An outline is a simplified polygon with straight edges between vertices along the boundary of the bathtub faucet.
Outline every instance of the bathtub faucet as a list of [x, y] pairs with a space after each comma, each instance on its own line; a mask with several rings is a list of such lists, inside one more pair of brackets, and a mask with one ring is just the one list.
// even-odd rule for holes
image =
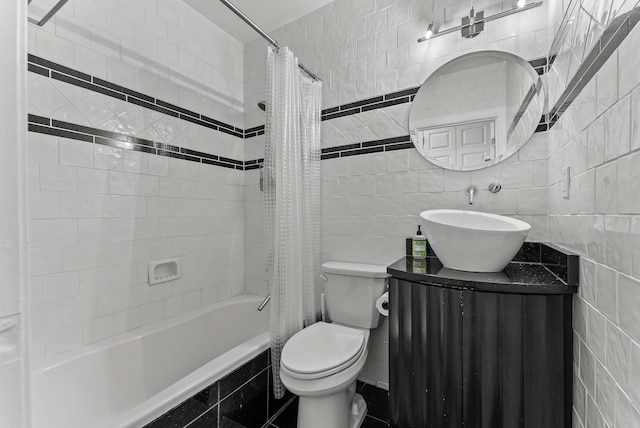
[[258, 309], [258, 311], [262, 311], [266, 305], [267, 305], [271, 298], [271, 297], [270, 293], [262, 302], [259, 306]]

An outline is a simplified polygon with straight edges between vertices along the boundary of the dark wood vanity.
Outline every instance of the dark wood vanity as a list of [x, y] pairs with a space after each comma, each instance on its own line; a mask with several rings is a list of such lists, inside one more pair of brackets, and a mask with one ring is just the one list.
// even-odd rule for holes
[[444, 268], [435, 256], [422, 261], [405, 257], [389, 267], [390, 337], [390, 423], [392, 427], [441, 428], [570, 428], [572, 395], [572, 295], [577, 289], [579, 273], [579, 257], [558, 248], [538, 243], [526, 243], [518, 254], [502, 272], [485, 274], [456, 271]]

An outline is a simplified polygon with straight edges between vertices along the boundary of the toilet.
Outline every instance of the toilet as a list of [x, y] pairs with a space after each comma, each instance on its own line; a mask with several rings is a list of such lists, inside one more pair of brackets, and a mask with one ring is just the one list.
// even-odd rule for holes
[[281, 357], [280, 376], [285, 388], [299, 396], [298, 428], [359, 428], [366, 414], [366, 402], [356, 391], [356, 380], [364, 365], [368, 354], [369, 331], [379, 325], [381, 318], [375, 307], [376, 300], [386, 291], [388, 275], [384, 266], [331, 261], [322, 265], [327, 314], [332, 323], [318, 322], [302, 330], [289, 339], [283, 348]]

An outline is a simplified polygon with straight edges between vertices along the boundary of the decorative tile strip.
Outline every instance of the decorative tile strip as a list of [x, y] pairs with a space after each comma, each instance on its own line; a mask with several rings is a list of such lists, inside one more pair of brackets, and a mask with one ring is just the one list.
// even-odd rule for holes
[[413, 148], [414, 147], [409, 135], [396, 137], [351, 144], [327, 148], [322, 149], [321, 154], [321, 160], [352, 156], [372, 153], [383, 152]]
[[224, 122], [209, 118], [203, 115], [124, 87], [53, 62], [28, 53], [28, 70], [35, 73], [58, 80], [128, 102], [174, 117], [190, 121], [190, 122], [232, 135], [239, 138], [245, 138], [245, 131]]
[[240, 170], [255, 169], [261, 166], [262, 159], [255, 160], [247, 162], [158, 142], [94, 128], [29, 114], [28, 119], [28, 131], [92, 143], [106, 145], [126, 150], [144, 152], [156, 155], [181, 159], [193, 162], [219, 166], [231, 169]]
[[[265, 125], [242, 129], [209, 117], [104, 80], [36, 56], [28, 53], [28, 70], [32, 72], [91, 90], [97, 92], [212, 129], [245, 139], [265, 135]], [[321, 113], [321, 120], [323, 121], [390, 106], [412, 102], [420, 86], [399, 91], [325, 109]], [[322, 159], [350, 156], [375, 152], [405, 149], [413, 147], [409, 136], [403, 136], [403, 143], [383, 143], [392, 138], [331, 148], [329, 152], [322, 151]], [[545, 57], [529, 61], [539, 74], [546, 73], [553, 59], [549, 60]], [[155, 154], [166, 156], [183, 158], [192, 160], [188, 154], [162, 149]], [[554, 122], [545, 114], [535, 132], [543, 132], [549, 129]], [[200, 162], [228, 167], [229, 163], [199, 156]], [[40, 127], [38, 132], [51, 133], [61, 136], [63, 132], [69, 135], [66, 127], [54, 127], [54, 131], [44, 132]], [[249, 164], [249, 168], [245, 162], [243, 169], [256, 169], [262, 167]], [[83, 127], [102, 133], [108, 132], [93, 128]], [[351, 150], [341, 149], [353, 146]], [[113, 140], [113, 136], [104, 138]], [[29, 115], [30, 119], [38, 116]], [[89, 133], [88, 135], [102, 135]], [[122, 134], [110, 133], [121, 136]], [[371, 143], [383, 142], [379, 144]]]
[[[616, 50], [622, 42], [640, 20], [640, 7], [635, 7], [634, 9], [614, 19], [604, 31], [601, 37], [595, 44], [592, 50], [582, 63], [558, 100], [549, 113], [549, 129], [553, 126], [609, 58]], [[551, 59], [555, 59], [555, 54]]]
[[[394, 105], [412, 102], [420, 88], [419, 86], [391, 93], [333, 107], [322, 110], [321, 115], [321, 120], [323, 121], [360, 113], [371, 110], [388, 107]], [[548, 71], [549, 63], [548, 58], [544, 57], [528, 61], [540, 76]]]

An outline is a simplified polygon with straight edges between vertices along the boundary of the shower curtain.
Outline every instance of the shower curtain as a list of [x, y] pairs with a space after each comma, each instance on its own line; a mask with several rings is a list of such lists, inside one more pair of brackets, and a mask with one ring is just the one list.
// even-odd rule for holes
[[282, 398], [285, 390], [280, 380], [280, 357], [283, 346], [292, 335], [316, 321], [315, 283], [319, 277], [320, 185], [320, 137], [321, 83], [302, 75], [298, 68], [298, 60], [286, 46], [276, 50], [268, 48], [267, 95], [265, 142], [264, 181], [265, 222], [267, 257], [267, 267], [270, 271], [271, 313], [271, 346], [274, 392], [275, 398]]

